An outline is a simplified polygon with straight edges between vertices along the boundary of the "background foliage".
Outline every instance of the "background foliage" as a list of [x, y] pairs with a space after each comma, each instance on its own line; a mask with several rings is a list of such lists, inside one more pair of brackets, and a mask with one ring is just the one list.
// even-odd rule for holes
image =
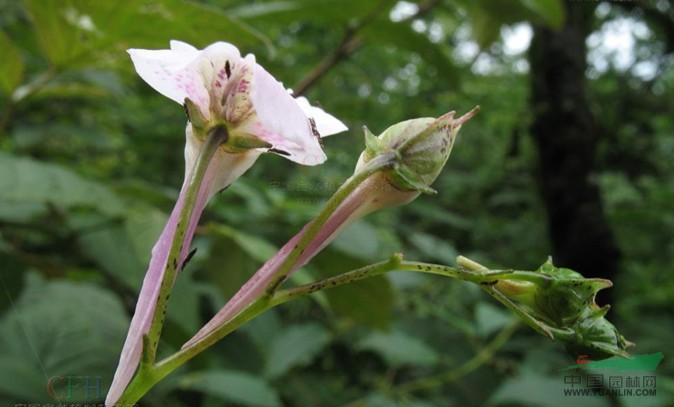
[[[173, 38], [202, 47], [220, 39], [234, 43], [245, 53], [252, 52], [271, 73], [348, 123], [350, 132], [325, 140], [328, 163], [318, 168], [299, 168], [276, 156], [264, 156], [247, 174], [208, 206], [196, 239], [197, 255], [179, 278], [170, 306], [164, 352], [177, 348], [197, 330], [266, 259], [316, 213], [318, 207], [351, 172], [363, 145], [360, 127], [366, 125], [376, 134], [397, 121], [482, 106], [481, 113], [464, 128], [447, 167], [434, 186], [439, 195], [420, 198], [411, 205], [371, 216], [352, 227], [293, 279], [299, 282], [352, 269], [402, 250], [407, 258], [453, 264], [457, 252], [494, 266], [534, 269], [551, 253], [544, 209], [537, 187], [537, 151], [527, 132], [531, 117], [527, 54], [508, 51], [503, 35], [524, 23], [556, 28], [565, 22], [565, 5], [559, 0], [474, 0], [402, 2], [376, 0], [203, 1], [99, 1], [1, 0], [0, 5], [0, 280], [0, 405], [52, 401], [44, 386], [52, 377], [101, 377], [103, 396], [110, 382], [151, 249], [175, 200], [183, 175], [183, 109], [154, 92], [134, 74], [126, 48], [165, 48]], [[394, 273], [291, 303], [256, 319], [158, 386], [142, 403], [148, 406], [331, 406], [568, 405], [560, 368], [573, 363], [558, 344], [513, 325], [513, 317], [473, 286], [438, 278]], [[674, 11], [667, 1], [642, 2], [635, 8], [605, 1], [595, 8], [592, 33], [623, 20], [648, 28], [634, 43], [631, 63], [621, 65], [596, 41], [590, 43], [587, 93], [602, 135], [596, 153], [599, 169], [591, 178], [600, 188], [605, 213], [623, 256], [613, 290], [611, 319], [637, 347], [634, 353], [665, 352], [665, 360], [658, 372], [657, 398], [588, 398], [572, 400], [579, 405], [662, 406], [674, 404], [673, 365], [668, 355], [672, 328], [674, 232], [674, 148], [672, 108], [674, 78], [670, 33], [652, 21], [655, 14], [669, 19]], [[62, 402], [97, 398], [80, 387], [68, 395], [58, 383]], [[587, 276], [602, 275], [597, 270], [578, 270]]]

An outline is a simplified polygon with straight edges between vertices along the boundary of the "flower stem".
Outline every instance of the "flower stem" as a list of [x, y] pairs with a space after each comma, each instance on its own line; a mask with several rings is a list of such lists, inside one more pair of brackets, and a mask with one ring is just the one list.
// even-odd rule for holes
[[266, 290], [267, 297], [271, 298], [273, 294], [278, 288], [287, 278], [292, 271], [301, 255], [317, 234], [344, 200], [360, 185], [369, 177], [377, 172], [390, 167], [396, 163], [393, 154], [383, 154], [374, 158], [362, 167], [341, 185], [340, 187], [331, 197], [308, 227], [306, 231], [288, 255], [274, 273], [274, 277]]
[[144, 346], [143, 353], [146, 361], [154, 362], [161, 332], [163, 326], [169, 298], [177, 272], [182, 265], [180, 256], [186, 240], [186, 232], [195, 209], [195, 204], [206, 173], [212, 159], [222, 142], [226, 141], [228, 137], [227, 129], [223, 126], [218, 126], [209, 131], [207, 135], [194, 167], [187, 181], [185, 196], [175, 233], [173, 237], [165, 269], [150, 328]]

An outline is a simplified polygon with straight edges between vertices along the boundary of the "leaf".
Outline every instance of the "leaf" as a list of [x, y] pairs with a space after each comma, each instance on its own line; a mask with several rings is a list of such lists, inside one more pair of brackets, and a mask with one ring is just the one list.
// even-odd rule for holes
[[[94, 383], [100, 377], [101, 387], [111, 381], [128, 324], [128, 318], [118, 299], [110, 293], [92, 284], [42, 280], [38, 274], [29, 273], [26, 280], [26, 287], [11, 313], [6, 314], [0, 322], [0, 360], [0, 394], [12, 398], [14, 402], [51, 402], [45, 388], [47, 379], [57, 376], [79, 378], [89, 377]], [[85, 388], [73, 388], [71, 402], [86, 399]], [[90, 388], [89, 399], [103, 397], [105, 389], [98, 396], [95, 388]], [[61, 387], [58, 391], [67, 391]]]
[[548, 25], [552, 28], [560, 28], [564, 22], [565, 14], [563, 4], [561, 0], [519, 0], [519, 3], [527, 9], [534, 13], [537, 18], [543, 23]]
[[210, 371], [194, 373], [183, 376], [179, 381], [179, 386], [185, 389], [199, 391], [205, 394], [216, 397], [224, 401], [248, 406], [271, 407], [281, 406], [281, 402], [279, 397], [275, 390], [263, 379], [248, 373], [229, 370], [213, 370]]
[[[324, 292], [332, 309], [339, 315], [350, 318], [356, 322], [363, 323], [376, 328], [386, 328], [391, 320], [391, 308], [393, 301], [393, 294], [391, 286], [386, 276], [380, 276], [362, 280], [327, 290]], [[366, 262], [328, 248], [322, 251], [311, 263], [317, 275], [324, 278], [342, 273], [365, 266]]]
[[177, 38], [201, 47], [225, 38], [239, 46], [248, 46], [261, 42], [265, 43], [271, 49], [269, 41], [253, 28], [231, 17], [217, 8], [181, 0], [165, 0], [161, 2], [102, 2], [83, 0], [25, 0], [25, 4], [32, 21], [43, 52], [52, 65], [60, 68], [79, 66], [100, 66], [123, 62], [130, 71], [132, 65], [124, 58], [119, 58], [126, 48], [168, 48], [168, 39]]
[[2, 58], [0, 58], [0, 90], [10, 96], [14, 90], [20, 85], [24, 75], [25, 65], [20, 50], [14, 45], [10, 39], [4, 32], [0, 31], [0, 49], [2, 49]]
[[0, 180], [0, 200], [8, 201], [18, 204], [24, 204], [45, 203], [64, 208], [83, 207], [92, 208], [104, 214], [113, 216], [124, 214], [124, 206], [121, 200], [106, 187], [96, 182], [84, 179], [73, 171], [56, 164], [44, 163], [34, 160], [0, 153]]
[[402, 332], [394, 331], [389, 333], [377, 332], [373, 332], [358, 342], [357, 347], [360, 350], [367, 350], [372, 351], [380, 355], [390, 366], [409, 365], [413, 365], [430, 366], [438, 362], [438, 356], [434, 349], [425, 344], [424, 342]]
[[302, 325], [294, 325], [276, 334], [271, 340], [271, 344], [269, 354], [265, 370], [267, 376], [275, 378], [281, 376], [294, 367], [303, 366], [311, 362], [315, 356], [323, 350], [329, 341], [329, 336], [327, 331], [321, 326], [317, 324], [306, 324]]
[[505, 327], [514, 321], [514, 316], [501, 308], [498, 308], [486, 302], [480, 302], [476, 305], [475, 314], [475, 322], [477, 326], [477, 332], [483, 337], [487, 337], [493, 333]]
[[226, 237], [232, 240], [249, 255], [256, 260], [261, 262], [265, 262], [277, 252], [277, 248], [267, 241], [259, 237], [248, 234], [227, 226], [219, 224], [209, 224], [206, 228], [208, 232], [212, 233], [216, 235]]
[[355, 258], [372, 261], [378, 260], [381, 255], [380, 237], [375, 227], [367, 221], [361, 220], [346, 228], [331, 244], [331, 247], [335, 249], [343, 252]]
[[424, 256], [429, 258], [429, 260], [437, 260], [444, 264], [455, 264], [458, 253], [454, 247], [443, 240], [432, 235], [420, 232], [414, 232], [410, 237], [410, 241]]
[[[565, 407], [570, 405], [569, 399], [564, 397], [551, 397], [551, 395], [563, 395], [564, 388], [570, 388], [570, 386], [564, 384], [564, 376], [554, 378], [529, 375], [523, 375], [512, 379], [506, 380], [489, 399], [487, 406], [503, 406], [520, 405], [546, 407]], [[579, 407], [603, 407], [609, 405], [608, 400], [601, 397], [573, 397], [573, 405]]]

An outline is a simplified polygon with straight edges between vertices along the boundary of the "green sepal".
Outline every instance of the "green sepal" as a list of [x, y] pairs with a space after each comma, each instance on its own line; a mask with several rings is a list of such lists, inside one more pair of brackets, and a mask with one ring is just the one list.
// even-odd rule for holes
[[192, 101], [188, 98], [185, 98], [183, 105], [188, 119], [192, 124], [192, 126], [198, 129], [201, 129], [207, 126], [208, 122], [202, 113], [201, 109]]

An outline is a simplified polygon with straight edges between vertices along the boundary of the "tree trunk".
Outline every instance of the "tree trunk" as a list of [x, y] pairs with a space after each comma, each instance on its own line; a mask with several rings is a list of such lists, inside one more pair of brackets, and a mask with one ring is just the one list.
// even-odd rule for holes
[[598, 132], [590, 109], [586, 92], [586, 50], [585, 41], [590, 29], [594, 11], [594, 2], [570, 2], [566, 1], [567, 20], [560, 30], [535, 27], [529, 56], [532, 82], [531, 106], [533, 115], [533, 122], [530, 129], [538, 150], [540, 191], [547, 210], [549, 234], [551, 241], [554, 262], [557, 266], [572, 268], [587, 277], [613, 278], [616, 274], [620, 255], [603, 210], [600, 193], [593, 180], [595, 173]]

